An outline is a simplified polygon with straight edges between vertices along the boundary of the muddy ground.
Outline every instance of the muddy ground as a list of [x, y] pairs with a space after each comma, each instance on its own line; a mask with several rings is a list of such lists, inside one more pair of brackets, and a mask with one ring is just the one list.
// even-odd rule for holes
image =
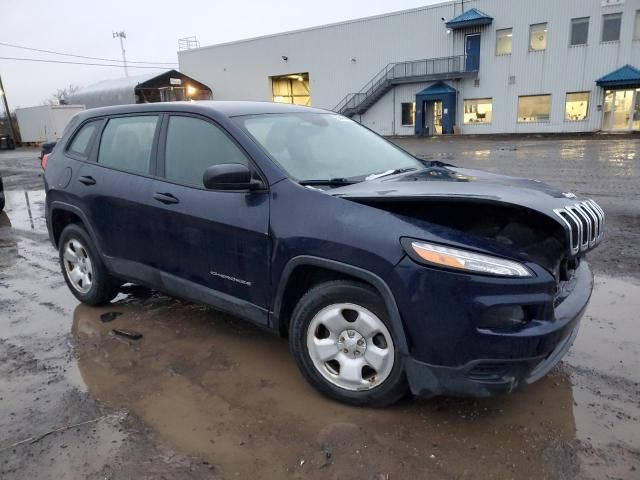
[[[591, 256], [597, 278], [593, 298], [574, 346], [564, 361], [546, 378], [511, 395], [479, 400], [452, 399], [410, 400], [385, 410], [350, 408], [316, 395], [296, 370], [285, 341], [212, 309], [167, 297], [142, 288], [127, 286], [109, 307], [95, 308], [79, 305], [64, 284], [53, 247], [48, 243], [44, 218], [44, 199], [36, 156], [32, 149], [0, 153], [0, 168], [7, 190], [7, 213], [0, 213], [0, 479], [68, 478], [175, 478], [506, 479], [640, 479], [640, 332], [637, 327], [637, 313], [640, 309], [640, 157], [640, 140], [610, 137], [603, 139], [411, 140], [402, 142], [414, 152], [453, 163], [548, 180], [594, 198], [606, 209], [609, 220], [606, 242]], [[110, 334], [113, 327], [140, 331], [145, 337], [133, 342]], [[114, 320], [103, 322], [103, 313], [119, 312]]]

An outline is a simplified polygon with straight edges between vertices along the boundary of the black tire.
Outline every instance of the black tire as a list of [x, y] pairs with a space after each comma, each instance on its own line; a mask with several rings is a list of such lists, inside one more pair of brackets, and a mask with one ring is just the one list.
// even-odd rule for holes
[[[373, 288], [358, 282], [343, 280], [337, 280], [324, 283], [314, 287], [301, 298], [293, 312], [289, 328], [289, 341], [290, 349], [304, 377], [321, 393], [331, 398], [350, 405], [380, 407], [395, 403], [406, 395], [408, 391], [402, 356], [397, 348], [398, 344], [390, 324], [386, 307], [381, 297]], [[331, 383], [319, 372], [311, 358], [307, 344], [309, 326], [315, 315], [326, 307], [341, 303], [349, 303], [363, 307], [377, 316], [386, 326], [392, 338], [394, 348], [393, 367], [387, 377], [377, 386], [364, 390], [350, 390]]]
[[[69, 224], [63, 230], [58, 241], [60, 266], [67, 285], [75, 297], [83, 303], [92, 306], [104, 304], [109, 302], [117, 295], [121, 282], [110, 275], [103, 263], [89, 235], [82, 226], [75, 224]], [[84, 248], [92, 266], [92, 280], [90, 288], [86, 292], [82, 292], [77, 289], [69, 277], [65, 266], [64, 251], [65, 247], [70, 240], [77, 240]]]
[[0, 211], [4, 211], [3, 210], [5, 206], [5, 198], [3, 193], [1, 196], [0, 194]]

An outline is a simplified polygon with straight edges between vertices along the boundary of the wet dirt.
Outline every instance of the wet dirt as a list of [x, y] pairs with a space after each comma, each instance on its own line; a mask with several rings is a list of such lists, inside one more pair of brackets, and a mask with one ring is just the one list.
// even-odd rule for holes
[[[640, 306], [640, 281], [636, 278], [612, 277], [596, 265], [596, 288], [575, 344], [561, 365], [539, 382], [509, 395], [479, 400], [444, 398], [407, 401], [388, 409], [349, 408], [320, 396], [303, 380], [289, 354], [286, 341], [212, 309], [167, 297], [141, 287], [125, 286], [112, 305], [96, 308], [80, 305], [69, 292], [59, 272], [56, 253], [47, 241], [42, 190], [11, 187], [7, 192], [7, 213], [0, 213], [0, 478], [17, 479], [46, 478], [364, 478], [501, 479], [640, 478], [640, 334], [635, 323]], [[135, 342], [112, 334], [113, 328], [139, 332], [144, 336]], [[106, 323], [101, 316], [109, 311], [122, 313]], [[58, 428], [75, 424], [79, 426], [37, 438]]]

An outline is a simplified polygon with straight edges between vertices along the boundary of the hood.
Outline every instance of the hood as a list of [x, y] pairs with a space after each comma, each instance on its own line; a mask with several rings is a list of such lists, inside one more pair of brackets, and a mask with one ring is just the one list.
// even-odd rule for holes
[[337, 188], [325, 192], [331, 195], [353, 200], [383, 201], [388, 200], [442, 200], [466, 202], [481, 201], [485, 203], [493, 202], [525, 207], [547, 215], [552, 214], [553, 209], [576, 203], [575, 195], [536, 180], [513, 177], [451, 166], [432, 166], [420, 171], [380, 178]]
[[[571, 255], [585, 252], [599, 243], [604, 233], [604, 212], [593, 200], [579, 201], [575, 195], [536, 180], [513, 177], [440, 164], [419, 171], [379, 178], [329, 190], [325, 193], [338, 197], [401, 213], [412, 211], [411, 215], [434, 221], [438, 214], [436, 210], [444, 211], [448, 219], [437, 219], [436, 223], [454, 224], [457, 219], [464, 223], [457, 228], [469, 230], [464, 224], [474, 224], [470, 216], [490, 218], [492, 210], [496, 212], [506, 209], [536, 212], [563, 229], [566, 238], [564, 242]], [[426, 203], [434, 202], [434, 208], [420, 208]], [[525, 219], [518, 224], [533, 226], [530, 220]], [[447, 204], [446, 210], [441, 209], [442, 204]], [[532, 230], [527, 236], [532, 238]]]

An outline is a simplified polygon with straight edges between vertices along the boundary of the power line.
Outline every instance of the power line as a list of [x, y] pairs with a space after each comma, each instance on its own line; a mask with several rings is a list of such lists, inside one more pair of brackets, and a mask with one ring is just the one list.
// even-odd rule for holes
[[[94, 60], [108, 61], [113, 62], [117, 62], [122, 63], [122, 60], [111, 59], [107, 58], [95, 57], [60, 52], [29, 47], [13, 44], [8, 43], [0, 42], [1, 47], [2, 46], [21, 49], [64, 56]], [[175, 62], [159, 62], [137, 61], [133, 61], [127, 60], [127, 63], [146, 64], [160, 64], [164, 65], [167, 64], [174, 65], [178, 64]]]
[[[77, 62], [58, 60], [51, 60], [30, 58], [16, 57], [6, 57], [0, 56], [0, 60], [10, 60], [21, 61], [40, 62], [47, 63], [66, 64], [77, 65], [96, 66], [111, 67], [122, 68], [123, 64], [109, 64], [99, 63]], [[150, 66], [134, 65], [127, 65], [131, 68], [146, 69], [157, 69], [169, 68], [173, 69], [175, 66], [165, 65]]]

